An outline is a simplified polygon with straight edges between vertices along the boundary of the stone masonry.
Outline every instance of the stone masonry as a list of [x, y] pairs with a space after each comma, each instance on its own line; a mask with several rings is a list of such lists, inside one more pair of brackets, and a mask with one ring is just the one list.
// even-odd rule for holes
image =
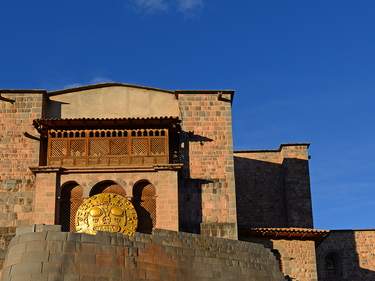
[[[178, 98], [181, 112], [184, 147], [184, 161], [187, 166], [184, 171], [180, 189], [183, 197], [181, 201], [182, 224], [192, 225], [201, 223], [200, 231], [220, 237], [237, 238], [235, 189], [233, 155], [232, 124], [231, 102], [233, 97], [229, 94], [221, 95], [217, 93], [207, 93], [203, 91], [198, 93], [178, 92]], [[195, 216], [191, 217], [191, 211], [195, 212], [193, 206], [189, 206], [189, 202], [194, 205], [194, 199], [201, 200], [201, 210], [197, 211]]]
[[0, 223], [1, 227], [7, 227], [28, 224], [32, 223], [32, 214], [34, 191], [34, 175], [29, 169], [30, 166], [37, 166], [39, 163], [39, 142], [28, 138], [24, 136], [24, 132], [37, 136], [39, 136], [32, 124], [34, 119], [42, 117], [43, 92], [10, 92], [1, 95], [16, 102], [12, 103], [1, 101], [0, 104], [0, 192]]
[[276, 238], [244, 237], [241, 239], [254, 243], [259, 243], [272, 250], [278, 256], [281, 270], [285, 276], [289, 276], [292, 280], [305, 281], [318, 281], [316, 262], [315, 245], [315, 241], [305, 239], [301, 240], [280, 238], [274, 237]]
[[124, 280], [131, 281], [146, 280], [207, 281], [211, 280], [234, 281], [283, 281], [275, 256], [261, 245], [244, 242], [162, 230], [157, 230], [151, 235], [137, 233], [134, 237], [129, 238], [120, 234], [100, 233], [95, 236], [83, 234], [59, 232], [58, 226], [48, 226], [34, 225], [19, 229], [16, 237], [11, 241], [10, 248], [6, 258], [1, 281], [42, 281], [46, 280], [63, 281], [100, 280], [117, 281]]
[[20, 91], [8, 91], [5, 93], [1, 91], [1, 96], [14, 102], [13, 103], [0, 101], [0, 269], [1, 269], [9, 240], [14, 234], [16, 225], [24, 225], [32, 223], [34, 192], [34, 183], [35, 177], [29, 169], [30, 166], [34, 166], [39, 164], [39, 142], [25, 137], [24, 132], [37, 136], [36, 131], [32, 125], [33, 120], [41, 117], [42, 113], [43, 96], [43, 92], [35, 91], [26, 92]]
[[240, 228], [253, 227], [298, 227], [313, 228], [313, 222], [308, 161], [308, 144], [290, 144], [281, 146], [279, 150], [255, 151], [235, 151], [234, 156], [236, 183], [237, 210], [238, 224]]
[[5, 255], [6, 255], [9, 244], [11, 240], [15, 235], [16, 229], [15, 227], [1, 227], [0, 230], [0, 277], [1, 275], [1, 268], [3, 267], [3, 263], [5, 259]]
[[[338, 230], [334, 231], [330, 231], [330, 235], [321, 242], [317, 247], [317, 260], [319, 281], [371, 281], [375, 280], [375, 230]], [[329, 263], [329, 256], [333, 257], [332, 263]]]

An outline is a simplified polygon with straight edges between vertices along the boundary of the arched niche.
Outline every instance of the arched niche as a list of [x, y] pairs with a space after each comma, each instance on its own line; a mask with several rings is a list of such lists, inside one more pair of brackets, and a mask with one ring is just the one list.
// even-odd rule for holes
[[328, 280], [338, 280], [337, 277], [338, 279], [341, 275], [341, 258], [338, 252], [329, 252], [325, 257], [324, 261], [325, 265], [325, 270], [326, 276]]
[[144, 233], [151, 233], [156, 224], [156, 191], [154, 186], [149, 181], [145, 180], [141, 180], [134, 184], [132, 192], [133, 195], [132, 202], [136, 210], [138, 218], [138, 226], [137, 231]]
[[115, 182], [111, 180], [104, 180], [106, 181], [102, 181], [94, 185], [90, 191], [89, 195], [90, 197], [97, 194], [104, 193], [113, 193], [121, 195], [125, 197], [126, 197], [126, 193], [123, 187]]
[[70, 181], [65, 183], [61, 187], [60, 209], [59, 216], [60, 223], [63, 231], [75, 231], [75, 219], [76, 213], [79, 207], [83, 201], [83, 189], [76, 181]]

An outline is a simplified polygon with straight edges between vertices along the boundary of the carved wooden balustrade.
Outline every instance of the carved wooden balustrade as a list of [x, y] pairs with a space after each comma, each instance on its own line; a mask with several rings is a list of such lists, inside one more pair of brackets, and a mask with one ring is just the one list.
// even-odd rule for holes
[[129, 129], [119, 130], [115, 129], [97, 130], [51, 130], [48, 130], [48, 144], [47, 161], [49, 166], [142, 166], [160, 164], [169, 164], [168, 129]]

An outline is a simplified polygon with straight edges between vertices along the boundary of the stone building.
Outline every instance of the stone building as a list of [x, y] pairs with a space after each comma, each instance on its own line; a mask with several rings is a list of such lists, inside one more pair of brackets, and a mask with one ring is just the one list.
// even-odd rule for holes
[[[160, 269], [160, 257], [164, 257], [169, 267], [162, 267], [171, 280], [232, 280], [277, 280], [279, 269], [286, 280], [320, 280], [324, 281], [345, 280], [375, 280], [375, 231], [369, 230], [328, 231], [314, 229], [313, 222], [308, 161], [309, 143], [282, 144], [279, 149], [234, 151], [232, 139], [232, 105], [234, 90], [165, 90], [133, 85], [107, 83], [50, 92], [42, 90], [0, 90], [0, 268], [4, 267], [3, 280], [16, 280], [15, 273], [25, 276], [23, 280], [43, 280], [39, 278], [60, 278], [65, 264], [61, 261], [50, 262], [53, 257], [48, 240], [54, 241], [62, 247], [71, 240], [78, 239], [71, 254], [85, 261], [93, 259], [89, 253], [97, 253], [93, 263], [106, 264], [105, 257], [113, 262], [120, 257], [100, 252], [98, 245], [106, 245], [117, 236], [100, 234], [93, 250], [89, 237], [75, 234], [74, 222], [77, 209], [85, 198], [102, 193], [117, 193], [129, 199], [137, 211], [139, 224], [137, 237], [139, 244], [133, 246], [139, 261], [138, 270], [127, 266], [127, 271], [103, 280], [125, 280], [125, 274], [136, 274], [126, 280], [162, 280], [150, 268], [150, 263]], [[197, 263], [198, 276], [186, 274], [192, 256], [198, 261], [203, 261], [205, 256], [225, 263], [221, 266], [232, 275], [210, 269], [210, 277]], [[42, 247], [39, 256], [32, 252], [30, 241], [37, 241]], [[176, 247], [181, 247], [173, 253], [182, 253], [179, 258], [169, 255], [165, 245]], [[238, 253], [243, 253], [234, 267], [226, 268], [227, 264], [233, 262]], [[33, 265], [21, 265], [28, 262], [27, 255], [33, 256]], [[3, 266], [9, 243], [14, 236], [6, 260]], [[151, 257], [152, 261], [144, 265], [144, 257]], [[240, 279], [248, 273], [255, 279]], [[88, 248], [87, 252], [78, 251], [77, 247]], [[87, 280], [70, 277], [63, 280]], [[220, 254], [225, 247], [227, 253], [225, 257]], [[62, 233], [58, 229], [51, 225], [61, 225]], [[150, 252], [141, 250], [151, 246]], [[208, 252], [205, 242], [211, 245]]]

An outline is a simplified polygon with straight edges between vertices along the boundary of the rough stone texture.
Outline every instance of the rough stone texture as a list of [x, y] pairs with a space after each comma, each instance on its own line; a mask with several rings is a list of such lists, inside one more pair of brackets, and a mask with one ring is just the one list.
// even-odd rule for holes
[[16, 228], [14, 227], [0, 227], [0, 277], [1, 275], [1, 269], [3, 268], [3, 264], [5, 259], [5, 255], [7, 251], [9, 243], [10, 243], [11, 239], [15, 236], [16, 230]]
[[[375, 230], [339, 230], [335, 231], [331, 231], [329, 235], [322, 243], [317, 246], [317, 258], [319, 281], [371, 281], [375, 280]], [[336, 261], [336, 266], [337, 270], [333, 277], [329, 278], [329, 270], [327, 270], [327, 266], [326, 259], [329, 254], [334, 254]]]
[[37, 188], [35, 197], [36, 207], [34, 217], [34, 222], [40, 224], [54, 224], [56, 216], [55, 211], [55, 202], [56, 192], [61, 192], [59, 189], [66, 183], [74, 181], [83, 187], [83, 197], [88, 198], [92, 188], [98, 183], [109, 180], [114, 182], [123, 187], [127, 195], [128, 199], [132, 199], [132, 189], [135, 184], [142, 180], [146, 180], [155, 186], [156, 192], [156, 228], [172, 230], [178, 231], [178, 192], [177, 187], [178, 185], [177, 172], [168, 170], [159, 170], [161, 171], [147, 172], [115, 173], [86, 173], [60, 174], [55, 172], [45, 173], [38, 173], [36, 179]]
[[261, 245], [244, 242], [162, 230], [156, 230], [153, 235], [137, 234], [132, 239], [120, 234], [100, 233], [95, 236], [73, 233], [66, 233], [39, 228], [39, 232], [24, 233], [16, 236], [12, 241], [6, 259], [1, 281], [62, 280], [125, 280], [129, 281], [147, 280], [206, 281], [210, 280], [235, 281], [282, 281], [283, 277], [278, 268], [278, 263], [274, 255]]
[[14, 226], [32, 223], [32, 212], [34, 192], [34, 176], [28, 167], [38, 165], [39, 161], [39, 142], [25, 137], [23, 132], [27, 132], [33, 135], [38, 136], [37, 132], [32, 125], [33, 120], [41, 117], [42, 111], [43, 93], [26, 93], [10, 93], [2, 94], [2, 96], [16, 101], [12, 104], [4, 101], [0, 101], [0, 204], [0, 225], [3, 227]]
[[182, 230], [200, 232], [202, 227], [205, 232], [228, 238], [237, 238], [236, 220], [236, 208], [234, 175], [231, 108], [231, 96], [227, 94], [220, 98], [219, 94], [189, 93], [179, 93], [178, 97], [182, 120], [182, 128], [183, 132], [181, 138], [183, 145], [183, 159], [185, 166], [180, 183], [180, 225]]
[[292, 280], [305, 281], [318, 281], [315, 248], [315, 242], [307, 240], [297, 240], [275, 239], [252, 237], [246, 237], [241, 240], [262, 244], [267, 248], [272, 250], [279, 259], [280, 267], [285, 276], [289, 276]]
[[234, 152], [234, 158], [236, 183], [237, 217], [239, 227], [301, 227], [312, 228], [313, 224], [308, 159], [308, 145], [300, 144], [294, 145], [282, 145], [279, 150], [263, 151], [252, 151]]

